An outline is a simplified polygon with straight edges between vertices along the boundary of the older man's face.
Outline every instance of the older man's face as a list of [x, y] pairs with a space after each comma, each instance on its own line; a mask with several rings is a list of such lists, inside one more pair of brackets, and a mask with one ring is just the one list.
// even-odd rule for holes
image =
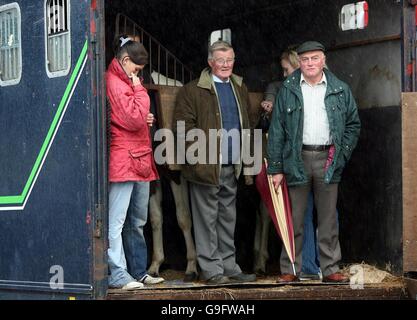
[[231, 75], [233, 71], [234, 61], [235, 57], [233, 48], [225, 51], [218, 50], [213, 52], [213, 59], [208, 60], [208, 63], [211, 68], [213, 74], [219, 78], [224, 81], [228, 79]]
[[323, 69], [325, 65], [325, 56], [323, 52], [319, 50], [315, 51], [311, 51], [303, 53], [299, 55], [300, 67], [302, 73], [307, 80], [318, 81], [320, 80], [322, 75]]

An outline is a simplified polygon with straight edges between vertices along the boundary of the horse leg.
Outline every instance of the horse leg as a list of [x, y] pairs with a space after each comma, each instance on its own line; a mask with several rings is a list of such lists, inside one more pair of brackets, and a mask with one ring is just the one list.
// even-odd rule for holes
[[259, 267], [258, 269], [259, 259], [259, 255], [261, 243], [261, 220], [260, 216], [259, 207], [256, 213], [255, 231], [254, 244], [254, 262], [253, 269], [255, 273], [259, 273]]
[[265, 274], [266, 272], [266, 263], [269, 257], [268, 250], [268, 244], [269, 230], [271, 222], [268, 211], [266, 207], [262, 201], [261, 202], [259, 208], [259, 214], [256, 221], [257, 225], [256, 224], [255, 247], [255, 259], [254, 270], [256, 273]]
[[148, 270], [148, 274], [152, 276], [159, 276], [159, 269], [164, 260], [163, 238], [162, 231], [163, 218], [162, 213], [162, 192], [161, 185], [159, 182], [156, 186], [156, 192], [150, 196], [149, 205], [149, 213], [152, 230], [153, 246], [152, 262]]
[[188, 202], [188, 190], [187, 181], [181, 177], [181, 181], [180, 185], [179, 185], [172, 181], [170, 183], [174, 198], [176, 206], [176, 213], [177, 219], [179, 226], [183, 233], [185, 241], [187, 253], [187, 268], [186, 268], [184, 281], [192, 281], [196, 280], [198, 275], [197, 268], [197, 263], [196, 252], [194, 242], [191, 231], [192, 225], [191, 215]]

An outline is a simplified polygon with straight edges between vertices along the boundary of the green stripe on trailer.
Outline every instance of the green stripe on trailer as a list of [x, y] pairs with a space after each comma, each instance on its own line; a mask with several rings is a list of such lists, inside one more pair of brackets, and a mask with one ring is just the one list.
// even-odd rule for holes
[[43, 162], [47, 154], [47, 152], [53, 140], [54, 135], [59, 128], [59, 123], [65, 109], [65, 107], [69, 102], [69, 97], [75, 86], [81, 70], [87, 56], [88, 46], [88, 41], [86, 40], [80, 55], [78, 59], [67, 86], [62, 97], [57, 110], [38, 155], [30, 173], [29, 177], [21, 194], [12, 196], [0, 196], [0, 205], [19, 205], [23, 204], [29, 192], [35, 181], [35, 177], [39, 174]]

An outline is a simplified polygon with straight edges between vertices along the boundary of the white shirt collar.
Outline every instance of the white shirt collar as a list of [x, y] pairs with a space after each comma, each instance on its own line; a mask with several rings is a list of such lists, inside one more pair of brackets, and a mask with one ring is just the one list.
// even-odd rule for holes
[[226, 81], [221, 80], [220, 78], [213, 74], [212, 73], [212, 77], [214, 82], [223, 83], [229, 83], [230, 81], [229, 77]]
[[[327, 79], [325, 74], [323, 71], [322, 76], [321, 80], [315, 85], [322, 84], [327, 84]], [[309, 84], [305, 79], [302, 73], [301, 72], [300, 85], [304, 82], [307, 84]]]

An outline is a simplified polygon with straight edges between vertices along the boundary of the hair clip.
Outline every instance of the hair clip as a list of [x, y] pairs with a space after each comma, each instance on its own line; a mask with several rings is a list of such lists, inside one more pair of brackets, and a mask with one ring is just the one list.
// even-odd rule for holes
[[132, 41], [134, 41], [129, 37], [125, 37], [127, 38], [121, 37], [119, 39], [121, 42], [120, 47], [123, 47], [127, 42]]

